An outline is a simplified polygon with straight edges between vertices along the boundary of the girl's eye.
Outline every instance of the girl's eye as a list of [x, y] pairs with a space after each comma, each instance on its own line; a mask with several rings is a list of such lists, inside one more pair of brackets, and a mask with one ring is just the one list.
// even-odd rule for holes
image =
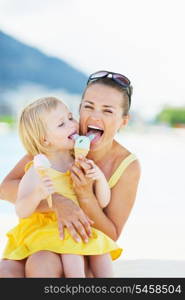
[[65, 123], [60, 123], [62, 124], [58, 125], [58, 127], [62, 127], [64, 124]]
[[73, 120], [73, 119], [72, 115], [70, 118], [69, 116], [69, 120]]
[[84, 108], [88, 108], [92, 109], [92, 107], [88, 105], [84, 105]]

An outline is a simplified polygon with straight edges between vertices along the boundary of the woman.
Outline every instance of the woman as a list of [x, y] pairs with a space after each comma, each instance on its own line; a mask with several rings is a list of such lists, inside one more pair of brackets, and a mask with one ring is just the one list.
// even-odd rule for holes
[[[92, 180], [88, 179], [84, 174], [84, 170], [89, 166], [82, 160], [79, 166], [73, 165], [71, 172], [75, 191], [77, 195], [81, 208], [77, 207], [72, 201], [55, 194], [53, 202], [53, 208], [57, 213], [61, 238], [63, 237], [63, 227], [66, 226], [75, 240], [78, 240], [78, 233], [86, 242], [90, 233], [90, 225], [88, 217], [94, 221], [93, 226], [102, 231], [114, 240], [118, 239], [131, 211], [135, 200], [140, 174], [140, 166], [138, 160], [124, 147], [114, 140], [115, 135], [119, 129], [123, 128], [127, 125], [129, 118], [128, 114], [131, 102], [131, 95], [132, 89], [129, 81], [124, 75], [106, 71], [99, 71], [90, 76], [80, 104], [80, 124], [81, 134], [85, 135], [90, 131], [97, 136], [92, 143], [88, 158], [93, 160], [101, 169], [104, 173], [111, 188], [111, 200], [106, 209], [101, 210], [94, 195], [92, 188]], [[0, 264], [0, 277], [25, 277], [25, 271], [27, 277], [62, 277], [62, 265], [58, 254], [52, 254], [45, 251], [41, 251], [34, 254], [24, 261], [18, 261], [14, 263], [10, 261], [2, 260]], [[26, 155], [5, 178], [1, 185], [1, 198], [15, 202], [19, 182], [24, 173], [24, 166], [33, 158]], [[38, 207], [38, 211], [48, 211], [47, 205], [44, 200]], [[47, 263], [41, 266], [39, 263], [41, 256]]]

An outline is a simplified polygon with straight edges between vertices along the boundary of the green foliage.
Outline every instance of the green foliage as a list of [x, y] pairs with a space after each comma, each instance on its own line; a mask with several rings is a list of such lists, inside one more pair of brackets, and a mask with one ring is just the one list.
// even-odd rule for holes
[[164, 108], [159, 114], [156, 119], [157, 119], [157, 121], [166, 123], [170, 125], [171, 126], [175, 126], [177, 124], [185, 124], [185, 107], [177, 107], [179, 108], [171, 107], [167, 107], [169, 108]]
[[0, 124], [1, 122], [6, 123], [12, 127], [14, 126], [16, 121], [15, 118], [11, 117], [13, 116], [7, 115], [4, 115], [0, 116]]

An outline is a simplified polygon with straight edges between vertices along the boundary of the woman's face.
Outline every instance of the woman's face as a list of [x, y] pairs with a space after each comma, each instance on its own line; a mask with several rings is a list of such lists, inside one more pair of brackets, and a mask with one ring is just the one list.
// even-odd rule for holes
[[128, 116], [123, 116], [123, 97], [122, 93], [114, 88], [110, 87], [100, 84], [95, 84], [89, 87], [88, 87], [82, 100], [80, 111], [80, 126], [81, 134], [88, 135], [92, 132], [96, 136], [91, 143], [91, 151], [101, 147], [104, 147], [112, 141], [117, 131], [122, 127], [127, 124], [128, 120]]

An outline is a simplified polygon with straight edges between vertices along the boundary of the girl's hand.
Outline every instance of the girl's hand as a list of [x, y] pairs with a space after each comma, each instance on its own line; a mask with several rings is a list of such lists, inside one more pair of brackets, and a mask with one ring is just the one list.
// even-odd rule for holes
[[90, 165], [91, 167], [90, 169], [86, 169], [86, 177], [91, 178], [93, 180], [99, 180], [104, 176], [101, 170], [94, 162], [94, 161], [86, 159], [86, 163]]
[[35, 194], [38, 195], [36, 196], [42, 200], [48, 198], [51, 194], [55, 193], [55, 192], [52, 181], [47, 175], [46, 173], [46, 175], [41, 177], [40, 175], [39, 178], [39, 183], [35, 190]]

